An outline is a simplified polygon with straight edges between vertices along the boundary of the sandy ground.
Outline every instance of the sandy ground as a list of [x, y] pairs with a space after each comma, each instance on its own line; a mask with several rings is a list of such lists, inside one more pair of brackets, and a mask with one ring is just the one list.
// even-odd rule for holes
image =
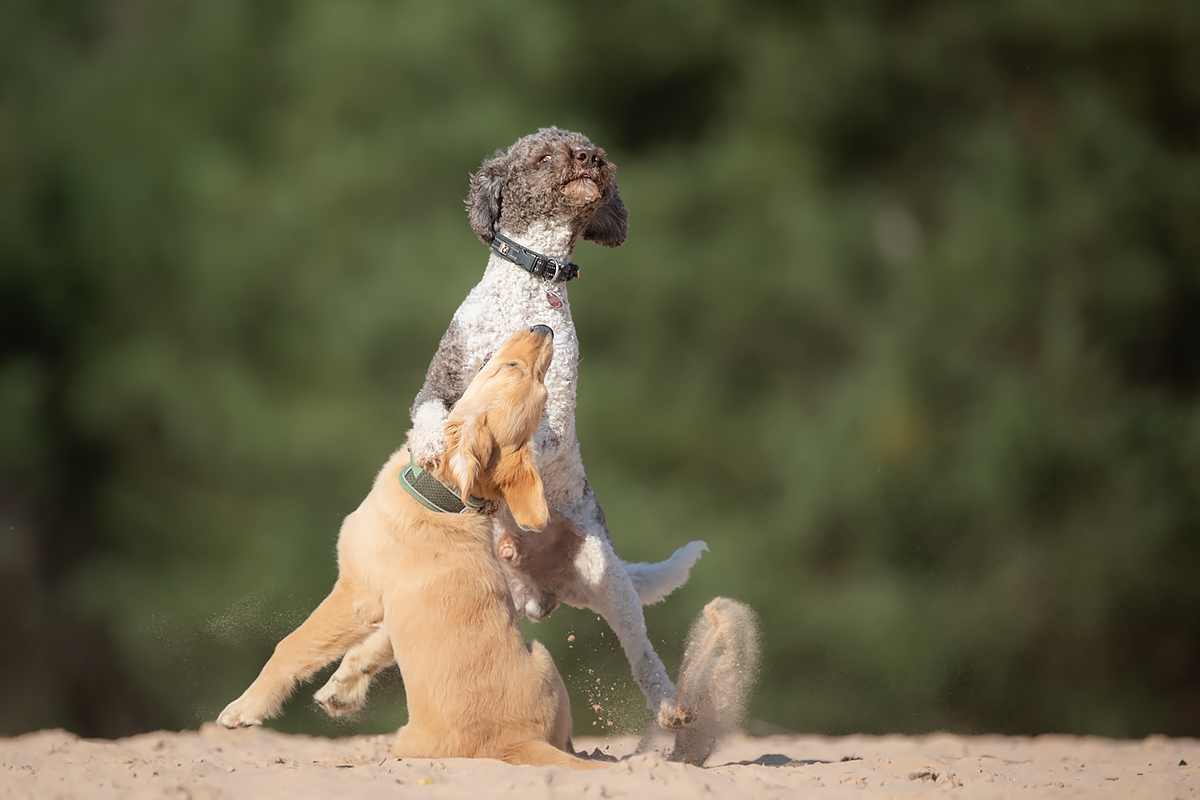
[[635, 755], [636, 738], [580, 739], [576, 747], [618, 758], [608, 769], [582, 772], [552, 768], [514, 767], [490, 760], [398, 760], [390, 757], [390, 736], [361, 736], [332, 739], [284, 734], [264, 729], [228, 731], [207, 723], [200, 731], [156, 732], [114, 741], [86, 740], [57, 729], [0, 740], [0, 798], [171, 798], [391, 798], [413, 796], [428, 798], [683, 798], [883, 797], [887, 798], [1140, 797], [1168, 800], [1200, 796], [1200, 740], [1157, 737], [1134, 741], [1059, 736], [1021, 737], [932, 735], [923, 737], [732, 736], [702, 768], [671, 763], [661, 751]]

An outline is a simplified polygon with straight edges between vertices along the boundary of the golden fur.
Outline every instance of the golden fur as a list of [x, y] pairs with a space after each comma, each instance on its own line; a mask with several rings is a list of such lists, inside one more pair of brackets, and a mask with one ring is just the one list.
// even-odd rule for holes
[[[548, 651], [538, 642], [525, 643], [503, 572], [492, 551], [492, 519], [484, 513], [441, 513], [427, 510], [403, 490], [398, 474], [410, 458], [404, 447], [387, 460], [364, 503], [344, 520], [338, 540], [339, 577], [332, 591], [304, 623], [281, 642], [255, 682], [220, 714], [217, 722], [228, 727], [255, 725], [276, 713], [296, 683], [363, 642], [381, 627], [396, 655], [407, 693], [409, 722], [399, 730], [393, 749], [398, 758], [486, 757], [522, 764], [591, 768], [605, 765], [577, 758], [571, 748], [571, 720], [567, 691]], [[540, 530], [550, 519], [532, 445], [546, 398], [544, 379], [552, 354], [552, 332], [543, 325], [515, 333], [478, 373], [446, 421], [448, 450], [431, 471], [447, 485], [494, 503], [503, 500], [522, 527]], [[361, 648], [348, 656], [338, 674], [353, 673], [359, 660], [366, 669], [378, 658]], [[323, 703], [339, 704], [337, 675]]]

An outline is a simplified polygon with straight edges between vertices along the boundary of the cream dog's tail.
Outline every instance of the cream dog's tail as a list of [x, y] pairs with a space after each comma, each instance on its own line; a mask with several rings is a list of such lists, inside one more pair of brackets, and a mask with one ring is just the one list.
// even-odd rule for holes
[[722, 738], [741, 723], [750, 694], [756, 682], [760, 649], [756, 615], [748, 605], [719, 596], [708, 603], [690, 631], [677, 682], [677, 705], [695, 710], [696, 718], [692, 724], [677, 731], [674, 751], [670, 759], [701, 766], [716, 748]]
[[626, 563], [625, 568], [643, 605], [658, 603], [687, 581], [692, 567], [698, 560], [703, 552], [708, 550], [706, 543], [702, 541], [694, 541], [678, 549], [668, 560], [657, 563]]
[[577, 770], [598, 769], [611, 766], [611, 762], [587, 760], [561, 750], [547, 742], [538, 740], [532, 740], [514, 746], [508, 749], [501, 758], [504, 762], [515, 765], [556, 766]]

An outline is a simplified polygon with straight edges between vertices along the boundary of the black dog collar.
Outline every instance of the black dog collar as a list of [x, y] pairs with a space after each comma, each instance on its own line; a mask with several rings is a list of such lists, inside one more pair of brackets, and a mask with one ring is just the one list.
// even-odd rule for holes
[[526, 270], [531, 274], [550, 282], [563, 283], [577, 277], [579, 273], [579, 266], [571, 262], [564, 264], [555, 259], [550, 259], [515, 242], [495, 232], [489, 248], [495, 253]]

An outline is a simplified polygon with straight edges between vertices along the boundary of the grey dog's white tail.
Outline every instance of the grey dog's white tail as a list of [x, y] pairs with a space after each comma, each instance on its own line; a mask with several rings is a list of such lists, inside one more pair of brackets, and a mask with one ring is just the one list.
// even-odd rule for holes
[[697, 719], [689, 726], [678, 730], [671, 759], [699, 766], [705, 762], [725, 735], [736, 729], [741, 723], [750, 694], [756, 682], [760, 650], [758, 627], [755, 613], [748, 605], [726, 598], [718, 597], [709, 602], [691, 628], [677, 683], [677, 705], [694, 709]]
[[657, 563], [626, 563], [625, 568], [643, 605], [649, 605], [659, 602], [687, 581], [692, 567], [704, 552], [708, 549], [704, 541], [694, 541], [678, 549], [668, 560]]

